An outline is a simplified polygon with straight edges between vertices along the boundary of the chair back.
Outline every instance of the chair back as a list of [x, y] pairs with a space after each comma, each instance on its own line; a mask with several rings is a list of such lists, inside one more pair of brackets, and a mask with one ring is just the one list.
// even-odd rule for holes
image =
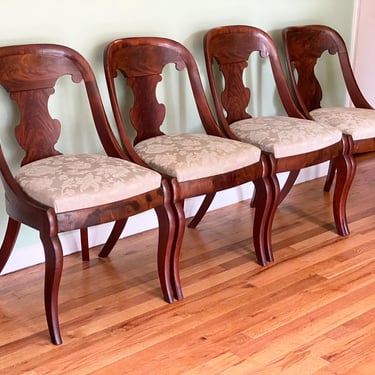
[[[209, 134], [216, 135], [221, 134], [216, 122], [210, 110], [201, 81], [197, 65], [193, 56], [182, 44], [166, 38], [152, 37], [133, 37], [118, 39], [112, 42], [107, 46], [104, 57], [104, 65], [109, 93], [118, 129], [123, 145], [127, 148], [131, 147], [128, 134], [126, 130], [127, 124], [122, 112], [117, 86], [115, 80], [119, 73], [122, 74], [133, 95], [133, 103], [129, 112], [129, 119], [136, 133], [134, 144], [146, 139], [164, 134], [161, 128], [166, 115], [166, 104], [158, 102], [157, 87], [163, 79], [164, 68], [169, 64], [173, 64], [177, 71], [187, 71], [189, 81], [196, 106], [205, 131]], [[175, 124], [177, 131], [183, 132], [182, 128], [177, 130], [178, 124]], [[173, 92], [169, 91], [168, 95], [173, 96]]]
[[[268, 58], [271, 65], [273, 77], [276, 85], [279, 96], [284, 107], [289, 116], [302, 118], [303, 116], [296, 106], [291, 95], [275, 44], [269, 35], [258, 28], [244, 25], [233, 25], [220, 27], [209, 30], [205, 36], [204, 41], [204, 48], [207, 72], [214, 103], [220, 122], [224, 127], [229, 124], [252, 116], [249, 112], [249, 105], [252, 94], [248, 84], [244, 79], [245, 74], [244, 71], [248, 67], [250, 55], [254, 52], [258, 52], [261, 58]], [[222, 76], [224, 83], [220, 85], [215, 69], [215, 63], [217, 64]]]
[[107, 153], [112, 156], [124, 156], [111, 131], [102, 103], [94, 75], [87, 61], [77, 52], [64, 46], [49, 44], [31, 44], [0, 47], [0, 83], [9, 93], [11, 98], [17, 103], [20, 114], [20, 122], [15, 131], [16, 138], [19, 144], [25, 152], [21, 165], [62, 153], [55, 148], [61, 134], [61, 122], [51, 117], [49, 109], [49, 98], [54, 93], [57, 80], [62, 76], [69, 75], [74, 83], [84, 82], [96, 129]]
[[372, 108], [361, 92], [356, 81], [351, 65], [347, 49], [344, 41], [337, 31], [325, 25], [306, 25], [304, 26], [296, 26], [285, 28], [282, 33], [287, 66], [294, 91], [299, 104], [303, 112], [307, 113], [322, 106], [323, 92], [322, 85], [316, 74], [316, 66], [319, 59], [326, 50], [331, 55], [335, 55], [338, 57], [341, 70], [347, 91], [355, 107], [362, 108]]

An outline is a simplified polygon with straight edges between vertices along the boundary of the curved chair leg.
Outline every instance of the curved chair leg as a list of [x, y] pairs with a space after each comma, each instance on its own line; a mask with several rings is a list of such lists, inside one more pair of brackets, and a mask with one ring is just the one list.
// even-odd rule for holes
[[185, 230], [186, 220], [184, 210], [184, 201], [180, 197], [178, 184], [176, 180], [173, 179], [169, 181], [172, 195], [172, 207], [174, 211], [174, 216], [175, 228], [174, 237], [172, 245], [171, 270], [170, 274], [171, 276], [173, 290], [175, 299], [180, 300], [184, 299], [181, 286], [179, 269], [180, 263], [180, 253], [184, 234]]
[[280, 187], [279, 182], [277, 176], [274, 174], [270, 176], [270, 183], [272, 194], [271, 206], [267, 223], [268, 225], [266, 233], [266, 238], [265, 240], [267, 252], [267, 259], [270, 263], [274, 261], [271, 238], [272, 236], [272, 229], [274, 217], [277, 209], [280, 202]]
[[299, 174], [300, 170], [294, 170], [290, 171], [286, 181], [283, 187], [280, 192], [279, 204], [284, 200], [293, 186]]
[[255, 208], [253, 230], [253, 239], [255, 252], [258, 263], [263, 266], [267, 265], [268, 257], [267, 253], [272, 250], [267, 249], [268, 243], [267, 235], [268, 233], [268, 223], [270, 210], [273, 204], [273, 196], [272, 189], [269, 182], [269, 177], [264, 177], [254, 181], [255, 188], [252, 202], [252, 206]]
[[[288, 194], [291, 189], [294, 185], [295, 182], [299, 175], [300, 171], [301, 170], [294, 170], [289, 172], [287, 179], [283, 187], [280, 191], [280, 195], [278, 204], [281, 204]], [[251, 207], [254, 207], [254, 199], [255, 197], [253, 195], [251, 202]]]
[[158, 273], [164, 300], [170, 303], [172, 303], [174, 299], [174, 295], [171, 277], [171, 272], [172, 248], [174, 245], [174, 238], [176, 227], [176, 223], [174, 210], [171, 204], [171, 199], [170, 192], [167, 185], [163, 182], [164, 201], [164, 205], [156, 208], [155, 209], [158, 219], [159, 227], [158, 250]]
[[348, 226], [346, 212], [346, 207], [347, 199], [351, 185], [353, 181], [356, 169], [356, 164], [352, 153], [353, 145], [353, 140], [349, 137], [343, 137], [344, 151], [342, 155], [335, 159], [336, 177], [336, 182], [333, 200], [333, 208], [334, 218], [338, 234], [342, 236], [347, 236], [350, 232]]
[[328, 172], [324, 186], [324, 191], [330, 191], [332, 185], [334, 180], [335, 175], [337, 168], [335, 162], [335, 160], [331, 160], [329, 164]]
[[101, 257], [107, 257], [110, 253], [117, 242], [126, 224], [128, 219], [126, 218], [116, 221], [109, 236], [107, 241], [100, 252], [98, 256]]
[[188, 225], [189, 228], [196, 228], [196, 227], [200, 222], [204, 216], [211, 204], [216, 194], [217, 193], [212, 193], [206, 195], [199, 209], [194, 217], [190, 222]]
[[46, 233], [40, 232], [40, 237], [43, 244], [45, 255], [45, 281], [44, 294], [45, 310], [48, 327], [52, 343], [58, 345], [62, 343], [58, 317], [58, 295], [63, 265], [63, 253], [61, 244], [57, 234], [50, 236], [50, 233]]
[[176, 227], [175, 228], [175, 234], [172, 249], [171, 275], [173, 285], [174, 295], [177, 300], [181, 300], [184, 298], [183, 296], [180, 279], [179, 264], [180, 266], [180, 254], [185, 228], [186, 222], [184, 210], [182, 201], [174, 202], [175, 220]]
[[6, 264], [11, 254], [13, 249], [20, 230], [21, 223], [9, 217], [8, 220], [7, 228], [4, 237], [3, 242], [0, 249], [0, 272], [2, 271]]
[[[261, 265], [265, 265], [268, 262], [274, 261], [272, 247], [272, 228], [274, 216], [280, 201], [280, 186], [275, 172], [276, 170], [276, 164], [273, 155], [269, 155], [264, 157], [263, 160], [265, 175], [263, 181], [255, 180], [255, 187], [256, 185], [254, 204], [258, 204], [258, 211], [265, 210], [263, 221], [264, 223], [261, 234], [263, 237], [263, 263], [258, 261]], [[254, 225], [257, 217], [256, 215]], [[264, 203], [265, 200], [268, 203]]]

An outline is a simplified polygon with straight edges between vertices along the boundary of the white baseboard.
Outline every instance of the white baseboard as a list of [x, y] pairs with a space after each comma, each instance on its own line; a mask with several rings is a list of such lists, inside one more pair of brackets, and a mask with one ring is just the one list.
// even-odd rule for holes
[[[1, 275], [44, 262], [44, 253], [40, 241], [26, 246], [16, 246], [1, 274]], [[250, 183], [238, 187], [219, 192], [216, 196], [210, 207], [210, 211], [216, 209], [248, 199], [252, 196], [254, 186]], [[137, 233], [156, 228], [157, 226], [157, 218], [154, 209], [131, 217], [128, 221], [121, 238]], [[105, 224], [98, 226], [89, 228], [89, 234], [90, 246], [97, 246], [103, 244], [107, 239], [113, 224]], [[63, 248], [64, 255], [71, 254], [80, 251], [80, 244], [79, 231], [64, 233], [60, 237]], [[320, 177], [326, 174], [328, 164], [325, 163], [318, 166], [307, 168], [302, 171], [296, 183], [299, 183], [316, 178]], [[193, 216], [199, 207], [203, 197], [197, 197], [186, 200], [185, 205], [185, 212], [187, 218]], [[281, 184], [285, 182], [286, 173], [278, 176]]]

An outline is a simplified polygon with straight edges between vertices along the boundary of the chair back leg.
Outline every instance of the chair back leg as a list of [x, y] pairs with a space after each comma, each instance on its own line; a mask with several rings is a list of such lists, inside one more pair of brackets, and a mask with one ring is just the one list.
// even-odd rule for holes
[[4, 237], [3, 242], [0, 249], [0, 271], [1, 273], [6, 264], [14, 248], [15, 243], [19, 233], [21, 223], [9, 217], [6, 231]]

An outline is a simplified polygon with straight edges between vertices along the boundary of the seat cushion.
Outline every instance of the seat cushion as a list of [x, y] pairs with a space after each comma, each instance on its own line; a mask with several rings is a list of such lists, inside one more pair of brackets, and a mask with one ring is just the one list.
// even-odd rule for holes
[[339, 142], [342, 137], [342, 133], [338, 130], [330, 126], [313, 121], [294, 118], [283, 116], [266, 116], [241, 120], [233, 123], [229, 126], [233, 132], [241, 141], [253, 144], [262, 150], [274, 154], [276, 158], [292, 156], [318, 150]]
[[137, 144], [135, 148], [140, 157], [152, 168], [163, 174], [177, 178], [180, 182], [212, 176], [239, 169], [246, 166], [256, 163], [260, 160], [260, 150], [254, 146], [237, 141], [219, 137], [211, 136], [204, 134], [181, 134], [179, 135], [166, 135], [150, 138]]
[[39, 160], [22, 166], [15, 177], [18, 183], [25, 193], [37, 201], [54, 208], [57, 213], [86, 208], [113, 202], [131, 197], [160, 187], [161, 177], [159, 173], [124, 160], [101, 155], [81, 154], [83, 155], [59, 155]]
[[311, 111], [311, 115], [315, 120], [332, 126], [338, 129], [343, 133], [352, 136], [353, 140], [367, 139], [375, 137], [375, 110], [358, 108], [342, 107], [329, 107], [327, 108], [321, 108]]

